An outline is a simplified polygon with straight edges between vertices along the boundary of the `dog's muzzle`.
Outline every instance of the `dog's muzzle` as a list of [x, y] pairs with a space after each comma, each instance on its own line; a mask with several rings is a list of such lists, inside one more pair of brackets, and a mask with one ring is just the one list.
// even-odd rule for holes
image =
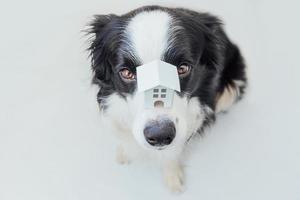
[[159, 119], [157, 120], [150, 121], [145, 125], [144, 130], [144, 136], [146, 140], [150, 145], [158, 147], [162, 147], [171, 144], [171, 143], [175, 137], [176, 133], [176, 130], [175, 125], [172, 120], [166, 119]]

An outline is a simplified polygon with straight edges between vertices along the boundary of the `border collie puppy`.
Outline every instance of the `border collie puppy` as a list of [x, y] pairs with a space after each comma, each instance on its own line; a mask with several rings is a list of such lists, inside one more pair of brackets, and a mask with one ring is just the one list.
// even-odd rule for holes
[[[93, 35], [90, 46], [91, 64], [93, 72], [93, 83], [99, 86], [97, 98], [103, 118], [112, 131], [118, 134], [121, 138], [116, 157], [119, 163], [129, 163], [128, 148], [134, 146], [158, 159], [162, 165], [163, 175], [166, 185], [173, 191], [181, 191], [183, 187], [183, 181], [184, 177], [181, 162], [181, 156], [186, 144], [195, 134], [203, 132], [206, 127], [215, 121], [215, 115], [220, 112], [227, 111], [228, 108], [242, 97], [246, 84], [245, 64], [238, 48], [228, 37], [224, 31], [220, 19], [208, 13], [201, 13], [181, 8], [171, 8], [156, 6], [142, 7], [120, 16], [112, 14], [108, 15], [96, 15], [89, 27], [89, 33]], [[173, 101], [173, 106], [169, 108], [158, 108], [148, 109], [144, 107], [144, 93], [137, 93], [137, 84], [136, 67], [158, 59], [176, 66], [179, 75], [181, 92], [176, 92]]]

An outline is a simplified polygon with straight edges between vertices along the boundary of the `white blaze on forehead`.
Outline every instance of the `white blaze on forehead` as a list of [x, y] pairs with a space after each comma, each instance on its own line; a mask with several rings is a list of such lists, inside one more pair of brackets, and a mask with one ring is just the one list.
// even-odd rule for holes
[[154, 11], [148, 11], [140, 13], [133, 17], [128, 24], [126, 31], [128, 39], [130, 40], [132, 49], [136, 55], [142, 63], [146, 63], [157, 59], [161, 59], [166, 48], [167, 48], [168, 34], [171, 21], [171, 18], [169, 14], [162, 11], [156, 10]]

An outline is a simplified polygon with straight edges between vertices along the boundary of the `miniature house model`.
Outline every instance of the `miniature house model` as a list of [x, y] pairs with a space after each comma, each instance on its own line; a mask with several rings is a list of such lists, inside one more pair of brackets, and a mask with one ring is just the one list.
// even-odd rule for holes
[[137, 78], [138, 92], [144, 92], [144, 97], [145, 107], [147, 108], [162, 107], [167, 108], [172, 106], [174, 94], [175, 90], [180, 91], [179, 77], [178, 76], [177, 67], [168, 63], [164, 62], [160, 60], [156, 60], [137, 67]]

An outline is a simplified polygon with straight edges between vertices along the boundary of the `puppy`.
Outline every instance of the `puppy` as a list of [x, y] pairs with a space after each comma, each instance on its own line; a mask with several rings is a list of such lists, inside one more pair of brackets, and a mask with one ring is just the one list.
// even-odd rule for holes
[[[97, 98], [103, 118], [113, 131], [120, 136], [122, 143], [117, 150], [117, 161], [126, 164], [129, 160], [126, 147], [137, 145], [140, 150], [150, 154], [159, 159], [162, 165], [163, 173], [166, 184], [172, 191], [181, 191], [183, 187], [183, 180], [184, 176], [180, 161], [182, 153], [187, 143], [195, 134], [203, 132], [206, 127], [214, 122], [216, 113], [227, 111], [228, 108], [242, 97], [246, 86], [245, 64], [237, 46], [231, 42], [223, 29], [221, 20], [209, 13], [201, 13], [186, 9], [155, 6], [142, 7], [120, 16], [112, 14], [108, 15], [96, 15], [89, 27], [89, 33], [93, 35], [89, 49], [91, 57], [91, 64], [93, 72], [93, 83], [99, 86]], [[143, 94], [137, 92], [137, 84], [136, 67], [158, 59], [176, 66], [179, 75], [181, 92], [176, 92], [173, 101], [173, 106], [169, 108], [161, 108], [145, 109]]]

